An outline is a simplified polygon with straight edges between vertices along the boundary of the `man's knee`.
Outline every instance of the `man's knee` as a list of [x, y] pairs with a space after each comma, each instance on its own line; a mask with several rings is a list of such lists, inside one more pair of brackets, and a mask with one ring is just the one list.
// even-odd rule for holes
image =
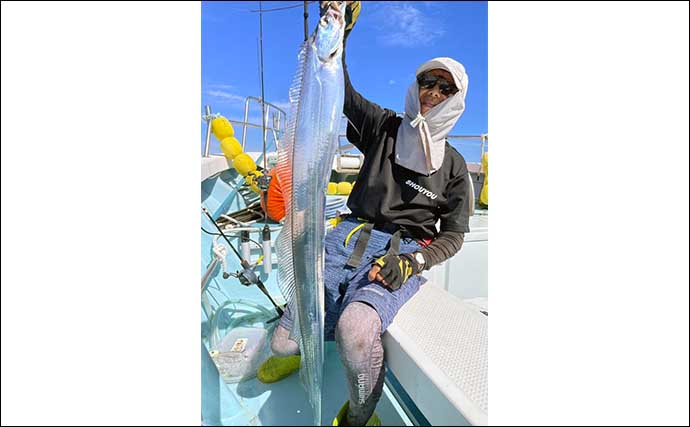
[[271, 343], [271, 351], [277, 356], [285, 357], [299, 354], [299, 347], [297, 343], [289, 338], [289, 331], [280, 325], [275, 328]]
[[353, 302], [346, 307], [337, 323], [335, 334], [336, 341], [341, 348], [346, 350], [355, 354], [362, 354], [370, 349], [374, 340], [380, 335], [381, 322], [378, 313], [372, 307], [367, 304], [359, 302]]

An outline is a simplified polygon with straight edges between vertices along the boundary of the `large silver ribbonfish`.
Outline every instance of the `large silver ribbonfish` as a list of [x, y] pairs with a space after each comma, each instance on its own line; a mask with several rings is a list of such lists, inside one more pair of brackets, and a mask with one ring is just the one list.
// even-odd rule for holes
[[285, 201], [286, 215], [284, 225], [276, 241], [278, 260], [278, 284], [288, 302], [294, 325], [290, 337], [299, 343], [301, 354], [300, 375], [314, 411], [314, 425], [321, 425], [321, 394], [323, 378], [324, 343], [324, 287], [323, 283], [325, 226], [324, 219], [326, 191], [338, 142], [338, 135], [344, 100], [344, 81], [341, 58], [343, 46], [345, 2], [340, 2], [339, 11], [331, 9], [322, 17], [315, 31], [301, 47], [298, 57], [298, 68], [289, 92], [290, 106], [287, 132], [278, 145], [278, 160], [276, 170]]

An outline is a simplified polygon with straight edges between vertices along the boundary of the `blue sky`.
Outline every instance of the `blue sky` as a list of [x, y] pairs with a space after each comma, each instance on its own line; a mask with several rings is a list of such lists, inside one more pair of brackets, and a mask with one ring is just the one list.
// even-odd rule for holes
[[[363, 96], [385, 107], [402, 112], [407, 88], [414, 78], [414, 70], [425, 61], [438, 56], [449, 56], [461, 62], [467, 70], [469, 81], [465, 112], [452, 131], [451, 135], [477, 135], [487, 132], [487, 2], [362, 2], [362, 10], [355, 28], [348, 38], [347, 53], [348, 68], [354, 86]], [[201, 97], [201, 114], [204, 105], [209, 104], [213, 111], [231, 119], [241, 120], [244, 113], [244, 97], [249, 96], [260, 97], [259, 50], [259, 14], [251, 11], [259, 8], [259, 1], [202, 2]], [[266, 100], [282, 107], [287, 105], [289, 86], [296, 68], [296, 56], [304, 35], [302, 2], [267, 1], [262, 3], [264, 9], [299, 5], [295, 8], [263, 13], [264, 85]], [[479, 153], [476, 146], [455, 144], [469, 161], [478, 161]], [[260, 150], [260, 131], [248, 131], [246, 150]], [[309, 5], [309, 31], [313, 31], [318, 19], [318, 3], [314, 2]], [[256, 103], [250, 110], [250, 120], [260, 124], [261, 113]], [[219, 152], [217, 141], [212, 137], [212, 152]], [[202, 146], [206, 126], [202, 125]]]

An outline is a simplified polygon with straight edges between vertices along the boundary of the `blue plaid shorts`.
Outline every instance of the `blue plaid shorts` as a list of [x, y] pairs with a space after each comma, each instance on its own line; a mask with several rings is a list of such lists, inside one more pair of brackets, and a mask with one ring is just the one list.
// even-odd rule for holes
[[[325, 263], [324, 274], [325, 296], [325, 340], [334, 341], [334, 333], [339, 317], [348, 304], [356, 301], [365, 303], [373, 307], [381, 318], [381, 333], [383, 333], [392, 322], [399, 309], [417, 292], [426, 279], [421, 276], [413, 276], [398, 289], [394, 291], [377, 282], [371, 282], [367, 277], [373, 261], [386, 254], [392, 234], [378, 229], [373, 229], [359, 266], [355, 268], [346, 266], [361, 232], [361, 228], [351, 235], [346, 245], [346, 240], [351, 231], [362, 223], [352, 217], [347, 217], [328, 233], [325, 239]], [[403, 237], [400, 241], [400, 253], [410, 253], [421, 249], [420, 244], [414, 239]], [[279, 324], [289, 330], [292, 326], [292, 315], [287, 309]]]

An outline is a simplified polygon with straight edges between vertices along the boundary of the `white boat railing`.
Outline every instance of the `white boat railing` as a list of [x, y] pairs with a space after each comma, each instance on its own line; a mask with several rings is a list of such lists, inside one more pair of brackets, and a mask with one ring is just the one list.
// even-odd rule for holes
[[[242, 126], [242, 137], [240, 142], [244, 151], [246, 144], [246, 136], [248, 128], [253, 128], [264, 129], [264, 133], [263, 137], [265, 141], [268, 132], [271, 131], [275, 144], [280, 139], [287, 126], [287, 115], [284, 110], [271, 103], [263, 103], [266, 107], [265, 120], [264, 125], [253, 123], [248, 121], [249, 107], [252, 100], [261, 106], [262, 102], [260, 98], [250, 96], [245, 98], [244, 120], [240, 121], [231, 119], [227, 119], [231, 124]], [[207, 129], [203, 157], [210, 157], [210, 151], [211, 121], [215, 118], [220, 116], [220, 114], [212, 114], [210, 105], [205, 105], [205, 114], [201, 117], [207, 124]], [[269, 126], [269, 117], [272, 117], [272, 126]], [[270, 115], [271, 109], [275, 110], [273, 116]]]
[[[265, 114], [265, 121], [264, 126], [259, 125], [254, 127], [264, 128], [266, 132], [270, 129], [273, 132], [274, 141], [278, 142], [280, 135], [287, 127], [287, 115], [284, 110], [283, 110], [271, 103], [267, 102], [263, 102], [260, 98], [249, 96], [245, 98], [245, 109], [244, 114], [242, 140], [241, 142], [243, 150], [245, 148], [247, 127], [249, 126], [248, 117], [250, 101], [254, 101], [261, 105], [267, 106]], [[267, 121], [268, 119], [271, 108], [277, 110], [277, 114], [273, 114], [273, 126], [269, 128]], [[266, 138], [266, 133], [263, 133], [264, 141]]]
[[[248, 128], [264, 129], [263, 137], [265, 141], [269, 130], [276, 145], [285, 132], [287, 127], [287, 115], [285, 111], [279, 107], [271, 103], [267, 102], [263, 103], [266, 107], [265, 122], [264, 124], [253, 123], [249, 121], [249, 109], [252, 102], [262, 105], [262, 100], [257, 97], [249, 96], [245, 98], [243, 121], [228, 119], [228, 121], [234, 125], [242, 126], [242, 130], [241, 145], [244, 151], [247, 142], [246, 137]], [[480, 157], [487, 151], [488, 145], [488, 134], [481, 134], [477, 135], [449, 135], [447, 138], [451, 143], [455, 141], [460, 145], [465, 145], [470, 142], [478, 142], [480, 146]], [[210, 105], [205, 105], [205, 114], [201, 117], [207, 124], [206, 138], [203, 157], [210, 157], [210, 149], [211, 121], [220, 114], [212, 114]], [[346, 134], [340, 134], [338, 137], [338, 147], [336, 152], [336, 156], [345, 155], [351, 150], [355, 149], [354, 145], [348, 142]], [[271, 126], [269, 126], [269, 117], [271, 117]], [[347, 120], [343, 115], [342, 120]], [[272, 116], [269, 114], [273, 112]]]

